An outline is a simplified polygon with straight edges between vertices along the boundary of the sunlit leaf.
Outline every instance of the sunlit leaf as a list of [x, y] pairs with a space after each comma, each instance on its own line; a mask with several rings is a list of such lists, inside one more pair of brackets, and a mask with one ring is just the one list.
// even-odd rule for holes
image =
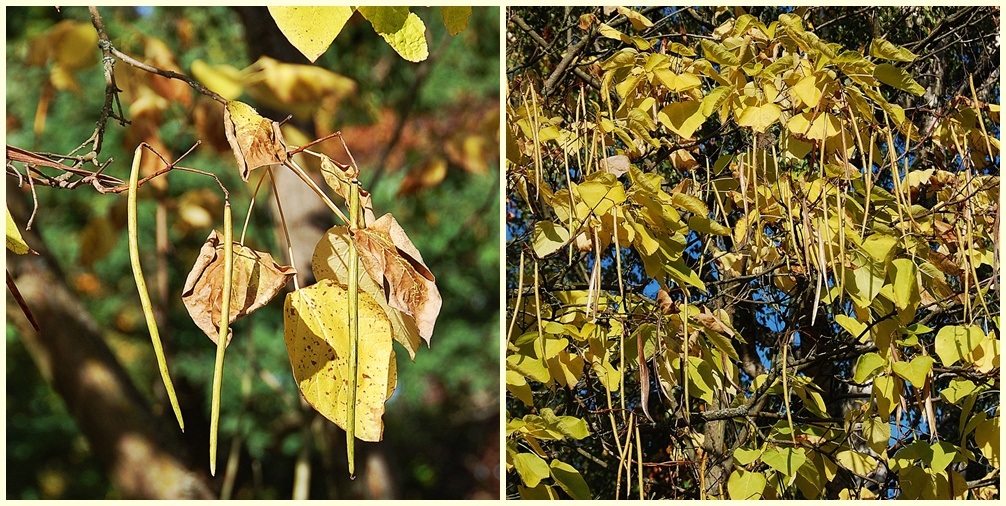
[[31, 250], [24, 241], [17, 226], [14, 221], [8, 207], [6, 207], [6, 223], [5, 227], [6, 237], [6, 248], [17, 254], [25, 254]]
[[947, 325], [938, 330], [935, 340], [935, 350], [944, 366], [951, 366], [975, 349], [986, 335], [978, 326], [972, 325], [967, 326], [955, 325]]
[[359, 12], [372, 23], [375, 31], [401, 56], [405, 59], [412, 62], [419, 62], [425, 60], [429, 54], [426, 36], [426, 27], [422, 20], [407, 7], [381, 7], [369, 6], [358, 8]]
[[798, 471], [807, 461], [805, 448], [783, 448], [769, 447], [762, 456], [762, 460], [768, 465], [781, 473], [787, 477], [793, 477]]
[[750, 127], [754, 132], [763, 133], [779, 119], [782, 111], [778, 106], [772, 103], [767, 103], [760, 106], [751, 106], [743, 109], [738, 120], [738, 125]]
[[[348, 291], [333, 280], [323, 279], [312, 285], [288, 294], [284, 307], [284, 336], [295, 380], [305, 400], [317, 411], [342, 428], [346, 428], [348, 396], [349, 346]], [[385, 401], [391, 397], [397, 382], [395, 356], [392, 346], [392, 333], [391, 324], [380, 305], [368, 293], [360, 292], [359, 297], [359, 323], [358, 376], [355, 411], [356, 437], [365, 441], [378, 441], [382, 439]]]
[[931, 372], [934, 360], [928, 356], [917, 356], [909, 362], [896, 362], [892, 364], [893, 370], [896, 374], [909, 381], [913, 385], [921, 388], [924, 384], [926, 376]]
[[857, 475], [862, 476], [867, 476], [877, 468], [877, 464], [876, 459], [868, 455], [851, 450], [842, 450], [835, 454], [836, 461], [843, 467]]
[[888, 362], [875, 352], [870, 352], [862, 355], [857, 360], [856, 368], [853, 381], [857, 383], [864, 383], [868, 380], [873, 377], [876, 372], [882, 370]]
[[569, 241], [570, 235], [569, 231], [564, 227], [551, 222], [541, 221], [535, 224], [533, 236], [533, 248], [538, 258], [544, 258], [556, 251]]
[[753, 500], [761, 498], [767, 481], [763, 473], [747, 471], [740, 469], [735, 469], [728, 479], [727, 486], [730, 499], [735, 500]]
[[[348, 288], [349, 280], [348, 259], [350, 244], [349, 228], [342, 226], [330, 228], [318, 243], [312, 258], [312, 271], [317, 279], [331, 279]], [[360, 269], [358, 278], [359, 288], [370, 295], [383, 309], [391, 322], [394, 339], [405, 347], [413, 359], [422, 342], [416, 319], [411, 315], [389, 306], [388, 297], [383, 286], [374, 281], [365, 269]]]
[[907, 49], [896, 45], [884, 39], [876, 38], [872, 40], [870, 48], [870, 55], [874, 57], [887, 59], [888, 60], [908, 63], [913, 61], [918, 57]]
[[705, 121], [705, 116], [699, 111], [703, 101], [693, 100], [682, 102], [674, 102], [664, 107], [658, 114], [658, 119], [663, 125], [683, 138], [691, 138], [693, 134]]
[[239, 70], [229, 65], [211, 65], [200, 59], [196, 59], [191, 63], [190, 70], [194, 78], [227, 100], [233, 100], [239, 97], [243, 91], [243, 87]]
[[532, 488], [536, 487], [542, 480], [550, 476], [550, 468], [547, 463], [538, 456], [532, 453], [519, 453], [513, 456], [513, 461], [518, 474], [525, 485]]
[[312, 7], [296, 6], [270, 6], [269, 11], [277, 25], [293, 46], [312, 62], [316, 61], [319, 56], [324, 53], [354, 12], [354, 8], [346, 6], [316, 6]]

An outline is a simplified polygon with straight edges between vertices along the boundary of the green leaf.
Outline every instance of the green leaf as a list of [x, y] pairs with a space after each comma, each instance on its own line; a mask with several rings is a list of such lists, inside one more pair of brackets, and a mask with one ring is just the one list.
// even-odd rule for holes
[[807, 460], [804, 448], [780, 448], [770, 447], [764, 453], [762, 457], [763, 462], [784, 475], [788, 478], [794, 476]]
[[570, 238], [570, 233], [566, 228], [552, 222], [540, 221], [534, 225], [533, 236], [533, 249], [538, 258], [544, 258], [560, 249]]
[[708, 403], [712, 404], [716, 389], [716, 383], [713, 377], [713, 372], [709, 363], [698, 357], [688, 356], [689, 364], [688, 371], [689, 387], [689, 395], [703, 400]]
[[908, 63], [913, 61], [918, 57], [907, 49], [903, 48], [883, 39], [873, 39], [870, 49], [870, 55], [874, 57], [881, 58], [893, 61], [904, 62]]
[[920, 296], [917, 280], [917, 267], [911, 259], [905, 258], [900, 258], [892, 261], [891, 277], [893, 286], [894, 302], [898, 309], [904, 310], [912, 305], [912, 301], [917, 306]]
[[877, 296], [884, 284], [886, 275], [881, 266], [867, 260], [866, 264], [854, 269], [845, 267], [845, 277], [846, 283], [843, 288], [852, 298], [855, 303], [860, 307], [868, 307]]
[[750, 449], [738, 448], [734, 450], [734, 457], [735, 463], [740, 465], [745, 466], [756, 460], [762, 453], [756, 449]]
[[371, 22], [376, 32], [401, 56], [408, 61], [415, 62], [425, 61], [428, 56], [428, 47], [425, 33], [426, 29], [425, 25], [419, 17], [409, 11], [409, 7], [359, 7], [359, 12]]
[[555, 487], [543, 484], [540, 484], [535, 487], [528, 488], [518, 483], [518, 490], [521, 500], [556, 500], [560, 499]]
[[879, 64], [874, 70], [874, 77], [883, 83], [888, 85], [911, 93], [917, 96], [921, 96], [925, 93], [925, 89], [914, 80], [907, 71], [890, 64]]
[[857, 338], [866, 337], [865, 332], [867, 328], [867, 325], [853, 318], [843, 314], [839, 314], [835, 316], [835, 321], [852, 336]]
[[513, 462], [516, 469], [524, 484], [531, 488], [537, 487], [541, 480], [550, 476], [550, 469], [547, 463], [537, 455], [532, 453], [519, 453], [513, 456]]
[[685, 139], [691, 138], [694, 133], [705, 121], [705, 117], [700, 110], [703, 101], [695, 100], [689, 100], [682, 102], [675, 102], [668, 105], [659, 111], [658, 115], [658, 119], [664, 126]]
[[592, 499], [591, 493], [587, 484], [579, 472], [570, 465], [557, 459], [553, 459], [550, 464], [551, 475], [559, 486], [574, 500], [588, 500]]
[[920, 355], [915, 357], [909, 362], [896, 362], [892, 364], [894, 373], [909, 381], [913, 385], [920, 389], [924, 385], [926, 377], [932, 369], [933, 361], [932, 357]]
[[952, 325], [940, 328], [935, 339], [935, 350], [944, 366], [950, 366], [971, 352], [981, 341], [985, 336], [984, 332], [978, 327], [973, 325], [967, 326]]
[[877, 371], [882, 370], [888, 362], [878, 354], [873, 352], [869, 352], [860, 356], [857, 361], [856, 370], [853, 381], [857, 383], [863, 383], [873, 377]]
[[745, 471], [742, 469], [736, 469], [731, 475], [728, 480], [727, 486], [730, 499], [735, 500], [752, 500], [761, 498], [767, 481], [763, 473]]
[[879, 455], [885, 453], [890, 441], [891, 428], [889, 422], [879, 417], [869, 417], [863, 420], [863, 435], [866, 439], [867, 444], [869, 448]]
[[25, 254], [31, 250], [23, 240], [18, 228], [17, 227], [8, 208], [6, 208], [6, 244], [7, 248], [16, 254]]
[[937, 473], [943, 472], [946, 468], [954, 459], [958, 452], [957, 448], [953, 444], [943, 441], [932, 445], [931, 452], [932, 450], [931, 459], [929, 464], [933, 471]]
[[894, 378], [887, 376], [879, 376], [874, 379], [874, 384], [873, 393], [876, 399], [877, 405], [877, 413], [881, 418], [886, 418], [891, 415], [894, 402], [896, 398], [895, 391], [895, 383]]
[[970, 380], [958, 378], [950, 379], [949, 385], [940, 391], [940, 396], [947, 402], [954, 405], [958, 405], [961, 400], [977, 391], [979, 387]]
[[312, 62], [316, 61], [319, 56], [325, 52], [353, 14], [355, 9], [347, 6], [324, 6], [308, 7], [286, 6], [270, 6], [269, 11], [277, 25], [293, 46]]
[[467, 27], [473, 9], [469, 6], [441, 6], [440, 8], [442, 17], [444, 24], [451, 36], [455, 36]]

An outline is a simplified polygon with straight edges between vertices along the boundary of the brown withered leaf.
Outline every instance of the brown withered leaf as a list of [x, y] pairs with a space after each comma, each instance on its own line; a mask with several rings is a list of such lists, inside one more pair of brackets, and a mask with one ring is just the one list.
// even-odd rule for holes
[[369, 275], [380, 285], [384, 286], [390, 306], [414, 317], [420, 332], [421, 337], [429, 343], [442, 301], [435, 283], [435, 278], [424, 263], [420, 254], [394, 217], [390, 213], [383, 216], [365, 229], [359, 229], [351, 233], [353, 241], [360, 255], [361, 262]]
[[[318, 243], [312, 258], [312, 272], [318, 281], [329, 279], [344, 287], [348, 287], [348, 259], [351, 243], [348, 226], [337, 226], [328, 230]], [[392, 325], [393, 338], [409, 351], [410, 358], [414, 360], [415, 354], [421, 346], [422, 340], [414, 317], [389, 306], [387, 295], [382, 285], [378, 285], [363, 268], [358, 274], [358, 285], [361, 292], [369, 294], [381, 307], [387, 315]]]
[[[277, 264], [270, 254], [233, 243], [233, 268], [230, 313], [230, 323], [253, 312], [266, 304], [275, 297], [296, 273], [294, 268]], [[182, 300], [193, 321], [215, 344], [219, 333], [224, 272], [223, 235], [213, 230], [201, 249], [196, 261], [186, 280], [182, 294]], [[229, 345], [232, 334], [227, 337]]]
[[224, 109], [224, 120], [225, 134], [237, 161], [242, 178], [246, 181], [250, 171], [263, 166], [284, 163], [287, 159], [287, 150], [278, 123], [263, 117], [252, 107], [240, 101], [229, 101]]
[[[351, 189], [352, 187], [351, 180], [359, 175], [355, 169], [349, 166], [342, 166], [336, 163], [327, 156], [322, 155], [321, 160], [321, 170], [326, 183], [340, 196], [348, 203]], [[369, 192], [360, 189], [360, 204], [364, 214], [364, 224], [368, 227], [375, 222], [375, 215], [373, 209], [372, 200]]]
[[661, 288], [658, 292], [656, 299], [658, 305], [661, 311], [664, 315], [677, 311], [677, 304], [670, 297], [667, 291]]

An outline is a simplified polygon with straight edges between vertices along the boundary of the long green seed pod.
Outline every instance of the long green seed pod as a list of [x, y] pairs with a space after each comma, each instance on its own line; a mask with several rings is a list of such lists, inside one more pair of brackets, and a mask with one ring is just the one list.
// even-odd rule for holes
[[221, 318], [218, 337], [213, 379], [211, 409], [210, 446], [210, 465], [211, 475], [215, 475], [219, 420], [220, 402], [224, 359], [229, 331], [230, 307], [233, 264], [233, 231], [230, 201], [225, 201], [224, 214], [224, 275], [221, 306]]
[[[349, 252], [349, 289], [348, 303], [350, 348], [349, 357], [347, 415], [346, 419], [347, 453], [349, 471], [351, 477], [355, 477], [354, 451], [355, 441], [355, 417], [357, 390], [357, 370], [359, 329], [358, 324], [358, 296], [359, 254], [351, 240]], [[350, 227], [352, 232], [358, 228], [360, 211], [359, 206], [359, 195], [360, 185], [358, 180], [354, 178], [352, 182], [350, 194]]]
[[184, 432], [184, 423], [180, 409], [170, 377], [158, 331], [157, 324], [141, 267], [138, 248], [137, 215], [137, 198], [138, 176], [142, 152], [142, 146], [138, 146], [134, 152], [129, 180], [127, 198], [127, 217], [128, 241], [130, 260], [136, 286], [140, 296], [141, 304], [161, 376], [171, 405], [181, 430]]

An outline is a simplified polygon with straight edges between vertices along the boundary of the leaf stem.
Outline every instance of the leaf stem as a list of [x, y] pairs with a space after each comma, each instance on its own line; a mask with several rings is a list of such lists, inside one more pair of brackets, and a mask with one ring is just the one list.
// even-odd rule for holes
[[[357, 389], [359, 324], [358, 297], [359, 255], [354, 243], [351, 242], [349, 252], [349, 285], [348, 304], [350, 349], [349, 353], [348, 392], [346, 425], [348, 466], [351, 478], [355, 478], [354, 447], [355, 443], [356, 407]], [[351, 233], [358, 229], [360, 211], [359, 204], [360, 183], [358, 179], [354, 178], [351, 183], [349, 208], [350, 218], [349, 224]]]
[[225, 201], [224, 214], [224, 275], [221, 304], [221, 317], [218, 336], [212, 389], [210, 440], [210, 467], [211, 475], [215, 475], [219, 420], [220, 402], [224, 359], [229, 331], [230, 309], [233, 263], [233, 234], [231, 205], [229, 201]]
[[150, 299], [146, 286], [140, 262], [138, 247], [137, 216], [137, 198], [138, 176], [143, 145], [142, 144], [134, 151], [128, 187], [127, 202], [127, 224], [130, 261], [141, 304], [161, 376], [167, 392], [169, 400], [181, 430], [184, 432], [184, 423], [180, 409], [170, 377]]

